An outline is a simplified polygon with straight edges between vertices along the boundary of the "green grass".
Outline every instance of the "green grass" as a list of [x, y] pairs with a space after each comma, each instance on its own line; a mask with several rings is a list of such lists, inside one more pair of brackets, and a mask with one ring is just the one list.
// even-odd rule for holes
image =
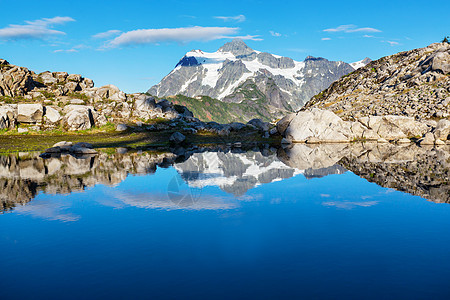
[[[37, 151], [42, 152], [56, 143], [61, 141], [80, 142], [85, 142], [92, 143], [96, 149], [106, 149], [110, 148], [125, 147], [138, 150], [150, 148], [154, 147], [169, 148], [169, 137], [176, 129], [154, 132], [135, 132], [131, 133], [123, 132], [102, 132], [88, 133], [84, 132], [57, 134], [56, 132], [50, 135], [34, 133], [25, 135], [13, 134], [0, 135], [0, 154], [22, 152], [30, 152]], [[280, 138], [263, 139], [260, 134], [249, 130], [237, 133], [233, 133], [225, 137], [216, 135], [209, 132], [199, 132], [196, 134], [186, 135], [186, 143], [196, 145], [213, 145], [240, 142], [244, 144], [247, 142], [256, 143], [260, 142], [278, 144]]]

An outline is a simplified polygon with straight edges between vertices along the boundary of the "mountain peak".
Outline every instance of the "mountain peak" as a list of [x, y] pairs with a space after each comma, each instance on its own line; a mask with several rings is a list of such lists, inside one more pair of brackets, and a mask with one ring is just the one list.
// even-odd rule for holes
[[327, 59], [321, 57], [307, 56], [304, 61], [306, 62], [309, 61], [327, 61]]
[[237, 38], [232, 40], [232, 41], [225, 44], [220, 48], [219, 47], [219, 51], [224, 52], [231, 52], [233, 55], [238, 56], [243, 55], [247, 55], [253, 52], [254, 52], [254, 50], [247, 46], [245, 42], [241, 39]]

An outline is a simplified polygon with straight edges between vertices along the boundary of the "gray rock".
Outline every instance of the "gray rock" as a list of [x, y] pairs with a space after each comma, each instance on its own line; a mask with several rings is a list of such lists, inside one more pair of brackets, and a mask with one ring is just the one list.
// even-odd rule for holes
[[69, 76], [68, 74], [67, 80], [70, 81], [78, 83], [82, 81], [82, 76], [79, 74], [70, 74]]
[[180, 132], [176, 132], [174, 133], [170, 136], [169, 141], [176, 144], [179, 144], [185, 141], [186, 137], [182, 134]]
[[82, 100], [80, 99], [72, 99], [71, 101], [70, 99], [70, 104], [78, 105], [80, 104], [82, 105], [86, 103]]
[[54, 144], [52, 147], [58, 147], [62, 148], [65, 147], [69, 148], [72, 147], [73, 143], [71, 142], [64, 141], [60, 141], [60, 142]]
[[434, 130], [434, 135], [435, 139], [439, 139], [443, 141], [444, 141], [448, 140], [450, 133], [450, 121], [445, 119], [441, 119], [437, 124], [435, 129]]
[[430, 132], [429, 132], [425, 134], [423, 138], [422, 138], [417, 142], [421, 145], [434, 145], [435, 140], [434, 135]]
[[0, 129], [9, 129], [14, 128], [17, 118], [17, 105], [2, 105], [4, 106], [0, 106]]
[[43, 104], [18, 104], [18, 112], [17, 121], [21, 123], [34, 123], [41, 122], [43, 117], [44, 109], [42, 105]]
[[116, 149], [116, 153], [121, 154], [126, 154], [128, 151], [128, 149], [123, 147], [120, 147]]
[[62, 152], [61, 148], [56, 146], [57, 147], [52, 147], [45, 150], [45, 153], [56, 154], [56, 153], [60, 153]]
[[79, 142], [75, 144], [74, 143], [73, 147], [78, 147], [92, 149], [94, 148], [92, 144], [85, 142]]
[[309, 111], [301, 111], [293, 118], [285, 132], [284, 136], [289, 140], [295, 142], [304, 142], [309, 138], [313, 137], [318, 139], [323, 142], [344, 142], [352, 140], [352, 133], [350, 129], [350, 124], [346, 123], [332, 112], [318, 109], [313, 109]]
[[62, 117], [61, 116], [59, 112], [55, 109], [51, 107], [47, 106], [46, 108], [45, 106], [45, 116], [46, 120], [47, 120], [51, 123], [56, 123], [60, 121]]
[[92, 114], [91, 108], [83, 105], [69, 105], [64, 108], [66, 114], [63, 119], [63, 121], [68, 130], [73, 131], [91, 129], [94, 125], [94, 118]]
[[245, 124], [237, 122], [233, 122], [229, 124], [230, 128], [235, 131], [239, 131], [245, 128]]
[[90, 148], [87, 148], [79, 146], [73, 146], [70, 150], [71, 153], [78, 154], [96, 154], [99, 153], [95, 150]]
[[126, 124], [118, 124], [116, 127], [116, 131], [120, 132], [125, 131], [129, 128], [128, 127]]
[[296, 116], [297, 115], [293, 113], [287, 115], [278, 122], [277, 123], [276, 127], [278, 131], [281, 135], [284, 135], [286, 130], [288, 127], [290, 123]]
[[269, 135], [275, 135], [279, 132], [278, 131], [276, 127], [272, 128], [269, 130]]
[[256, 128], [261, 131], [268, 131], [269, 129], [269, 123], [265, 122], [264, 122], [260, 119], [253, 119], [246, 123], [252, 125]]
[[82, 90], [80, 86], [77, 82], [74, 82], [70, 81], [72, 82], [68, 82], [63, 86], [70, 92], [75, 92], [80, 91]]

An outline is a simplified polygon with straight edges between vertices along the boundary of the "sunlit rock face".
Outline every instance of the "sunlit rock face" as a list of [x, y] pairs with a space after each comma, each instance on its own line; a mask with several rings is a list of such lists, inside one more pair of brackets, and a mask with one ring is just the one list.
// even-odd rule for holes
[[414, 145], [400, 146], [391, 144], [363, 143], [359, 144], [323, 144], [317, 145], [295, 144], [285, 149], [280, 149], [279, 158], [285, 163], [293, 168], [308, 169], [328, 168], [337, 164], [359, 176], [364, 178], [381, 186], [394, 189], [423, 197], [429, 200], [440, 203], [450, 203], [450, 188], [449, 181], [450, 155], [448, 146], [432, 147], [421, 147]]

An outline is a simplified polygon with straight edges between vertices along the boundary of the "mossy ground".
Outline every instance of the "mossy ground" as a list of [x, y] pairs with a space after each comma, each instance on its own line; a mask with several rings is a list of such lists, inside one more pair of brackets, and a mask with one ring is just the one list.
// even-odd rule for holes
[[[177, 130], [164, 130], [166, 131], [153, 132], [144, 131], [140, 132], [115, 132], [107, 131], [103, 132], [77, 133], [51, 134], [34, 133], [25, 135], [21, 134], [0, 134], [0, 153], [4, 154], [8, 153], [21, 152], [43, 151], [56, 143], [61, 141], [80, 142], [87, 142], [93, 144], [95, 148], [111, 148], [124, 147], [136, 149], [143, 149], [155, 147], [162, 148], [170, 148], [169, 136]], [[266, 139], [261, 137], [261, 134], [249, 131], [245, 132], [232, 133], [228, 136], [220, 136], [207, 132], [199, 132], [195, 134], [186, 134], [186, 145], [206, 145], [223, 144], [241, 142], [242, 144], [251, 143], [267, 143], [274, 144], [279, 143], [278, 138], [274, 138]]]

